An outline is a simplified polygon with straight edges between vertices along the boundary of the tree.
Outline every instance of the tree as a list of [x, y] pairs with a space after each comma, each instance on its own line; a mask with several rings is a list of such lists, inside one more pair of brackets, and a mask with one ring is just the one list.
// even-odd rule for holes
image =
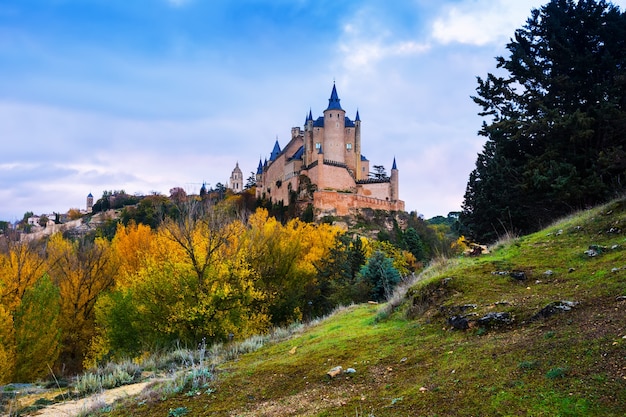
[[13, 381], [13, 377], [15, 362], [15, 343], [13, 323], [13, 318], [0, 302], [0, 384], [7, 384]]
[[256, 186], [256, 176], [254, 172], [251, 172], [249, 177], [247, 178], [246, 183], [244, 187], [244, 189], [248, 189], [252, 188]]
[[461, 216], [462, 232], [480, 240], [489, 241], [506, 232], [524, 233], [532, 231], [573, 210], [602, 202], [621, 192], [626, 178], [626, 152], [623, 133], [626, 126], [626, 16], [616, 7], [603, 1], [553, 0], [539, 9], [534, 9], [525, 25], [516, 31], [514, 37], [507, 46], [509, 57], [497, 57], [497, 68], [505, 74], [500, 77], [489, 73], [486, 79], [478, 78], [477, 94], [473, 99], [481, 108], [480, 116], [487, 117], [479, 133], [487, 140], [468, 182]]
[[409, 226], [404, 232], [402, 237], [404, 246], [404, 248], [414, 255], [417, 261], [421, 261], [425, 260], [425, 254], [424, 249], [421, 238], [415, 229]]
[[27, 290], [14, 316], [15, 340], [16, 347], [15, 370], [14, 380], [22, 382], [31, 382], [46, 375], [54, 364], [59, 354], [60, 348], [60, 331], [57, 323], [60, 312], [60, 298], [59, 289], [53, 284], [48, 276], [44, 275], [35, 286]]
[[62, 332], [62, 339], [63, 347], [60, 358], [70, 371], [80, 371], [91, 340], [95, 333], [95, 314], [94, 307], [99, 296], [105, 291], [112, 287], [118, 270], [118, 263], [113, 255], [109, 241], [103, 238], [97, 238], [92, 242], [86, 240], [70, 241], [63, 239], [60, 234], [56, 234], [51, 237], [48, 247], [49, 274], [60, 290], [61, 298], [61, 316], [59, 322]]
[[47, 215], [42, 215], [39, 219], [38, 223], [40, 226], [45, 228], [47, 225], [49, 221], [49, 219]]
[[370, 298], [374, 301], [382, 301], [386, 300], [396, 286], [401, 281], [401, 276], [397, 269], [394, 267], [390, 258], [386, 257], [384, 253], [380, 251], [375, 251], [372, 256], [368, 259], [366, 264], [362, 267], [359, 273], [360, 280], [366, 283], [370, 289]]
[[389, 178], [386, 173], [386, 171], [383, 165], [375, 165], [373, 166], [374, 170], [371, 174], [371, 175], [374, 179], [381, 180], [388, 180]]

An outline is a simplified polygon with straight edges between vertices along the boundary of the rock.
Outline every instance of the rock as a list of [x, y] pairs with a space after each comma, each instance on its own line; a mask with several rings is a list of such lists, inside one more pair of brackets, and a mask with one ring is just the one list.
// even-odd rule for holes
[[513, 319], [510, 313], [504, 312], [491, 312], [480, 318], [477, 322], [479, 326], [489, 328], [496, 328], [501, 326], [508, 325], [512, 323]]
[[590, 257], [594, 257], [599, 255], [607, 251], [607, 248], [599, 245], [590, 245], [587, 251], [583, 252]]
[[550, 270], [546, 270], [544, 273], [545, 276], [550, 276], [554, 275], [554, 271]]
[[356, 373], [356, 370], [353, 368], [348, 368], [343, 372], [346, 374], [352, 374]]
[[327, 372], [327, 375], [331, 378], [333, 378], [337, 376], [342, 373], [343, 369], [342, 366], [336, 366]]
[[524, 271], [512, 271], [510, 274], [510, 276], [514, 279], [519, 281], [523, 281], [527, 279], [526, 275]]
[[616, 301], [626, 301], [626, 296], [617, 296], [616, 299]]
[[559, 312], [569, 311], [580, 303], [571, 301], [562, 300], [550, 303], [543, 308], [530, 319], [531, 321], [536, 320], [542, 318], [546, 318], [551, 316]]
[[453, 316], [447, 319], [448, 323], [448, 324], [452, 326], [454, 329], [459, 330], [467, 330], [469, 327], [469, 323], [467, 319], [463, 316], [457, 315], [458, 316]]

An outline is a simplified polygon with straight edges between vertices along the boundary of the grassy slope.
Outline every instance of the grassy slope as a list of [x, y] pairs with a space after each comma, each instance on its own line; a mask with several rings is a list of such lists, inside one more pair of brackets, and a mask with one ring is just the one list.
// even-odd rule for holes
[[[107, 415], [146, 416], [176, 414], [216, 416], [468, 416], [622, 416], [626, 414], [626, 301], [619, 297], [626, 296], [626, 200], [621, 200], [569, 219], [538, 233], [515, 240], [480, 258], [462, 259], [432, 273], [408, 291], [406, 301], [390, 316], [381, 320], [380, 306], [366, 305], [348, 308], [288, 341], [270, 345], [222, 366], [212, 392], [194, 396], [182, 395], [152, 404], [129, 403]], [[489, 312], [509, 312], [515, 317], [513, 324], [497, 329], [481, 329], [473, 320]], [[452, 330], [445, 319], [460, 305], [475, 304], [476, 308], [465, 312], [472, 326], [466, 331]], [[573, 300], [579, 304], [571, 310], [533, 321], [529, 319], [551, 301]], [[325, 373], [336, 365], [355, 368], [356, 373], [331, 379]], [[494, 271], [525, 271], [527, 278], [523, 283]], [[605, 247], [600, 255], [591, 258], [584, 253], [592, 244]]]

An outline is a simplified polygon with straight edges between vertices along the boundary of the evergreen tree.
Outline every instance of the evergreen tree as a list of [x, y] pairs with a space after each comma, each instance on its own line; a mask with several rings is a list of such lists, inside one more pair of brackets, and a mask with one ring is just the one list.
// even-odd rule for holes
[[480, 115], [492, 119], [484, 123], [479, 133], [488, 138], [468, 182], [461, 218], [465, 233], [484, 241], [493, 240], [505, 232], [528, 233], [573, 210], [602, 202], [621, 192], [626, 175], [626, 150], [624, 146], [626, 119], [626, 16], [616, 7], [602, 0], [553, 0], [544, 6], [531, 12], [531, 16], [507, 46], [509, 58], [497, 57], [497, 68], [505, 72], [504, 76], [489, 74], [486, 79], [478, 78], [477, 96], [472, 98], [482, 109]]
[[361, 269], [359, 273], [360, 279], [368, 285], [370, 289], [370, 298], [374, 301], [384, 301], [392, 292], [396, 285], [400, 282], [401, 278], [400, 273], [394, 267], [391, 259], [387, 258], [384, 253], [376, 250]]

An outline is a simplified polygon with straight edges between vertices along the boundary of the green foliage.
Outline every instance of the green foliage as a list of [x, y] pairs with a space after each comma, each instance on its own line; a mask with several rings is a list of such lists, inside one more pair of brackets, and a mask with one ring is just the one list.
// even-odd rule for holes
[[553, 0], [532, 13], [526, 24], [515, 32], [514, 38], [507, 46], [509, 57], [497, 57], [497, 67], [506, 73], [502, 78], [489, 73], [486, 79], [478, 78], [477, 94], [473, 99], [482, 109], [480, 115], [491, 118], [480, 131], [487, 141], [469, 178], [461, 218], [464, 233], [486, 243], [505, 233], [526, 234], [573, 210], [602, 202], [622, 191], [626, 172], [626, 151], [623, 144], [623, 131], [626, 124], [626, 103], [623, 98], [626, 87], [626, 46], [621, 40], [625, 37], [626, 15], [616, 7], [603, 1]]
[[60, 347], [60, 330], [58, 324], [60, 309], [60, 296], [59, 289], [53, 284], [48, 276], [44, 275], [34, 286], [26, 291], [14, 316], [14, 322], [16, 349], [15, 380], [24, 382], [33, 381], [47, 374], [59, 355]]
[[176, 218], [178, 213], [176, 205], [167, 197], [160, 195], [152, 195], [144, 197], [136, 206], [126, 206], [122, 211], [120, 219], [123, 224], [127, 225], [132, 221], [138, 224], [148, 225], [153, 229], [157, 228], [165, 218]]
[[359, 273], [359, 279], [367, 284], [370, 290], [369, 297], [374, 301], [382, 301], [386, 300], [396, 286], [401, 280], [400, 274], [393, 265], [392, 260], [385, 256], [383, 252], [379, 251], [375, 251], [362, 268]]
[[414, 228], [410, 227], [405, 230], [402, 237], [403, 243], [404, 248], [414, 255], [417, 261], [422, 261], [426, 259], [425, 251], [423, 245], [422, 241], [418, 233]]

